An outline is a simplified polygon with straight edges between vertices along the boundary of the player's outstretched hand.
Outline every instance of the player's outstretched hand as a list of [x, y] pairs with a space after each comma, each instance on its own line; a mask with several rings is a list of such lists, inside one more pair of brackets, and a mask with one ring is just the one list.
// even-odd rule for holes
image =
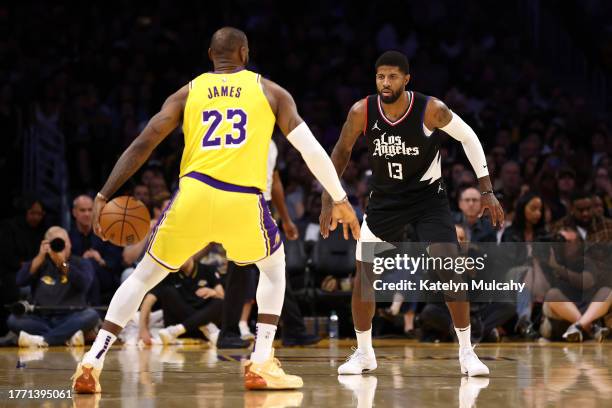
[[481, 200], [481, 208], [480, 212], [478, 216], [481, 217], [488, 208], [491, 219], [491, 222], [494, 227], [502, 227], [504, 223], [505, 219], [504, 212], [501, 205], [493, 193], [482, 195]]
[[105, 199], [97, 195], [94, 200], [93, 211], [93, 229], [95, 234], [103, 240], [105, 241], [108, 240], [104, 237], [100, 223], [100, 215], [107, 202]]
[[344, 240], [349, 240], [349, 230], [355, 240], [358, 240], [360, 235], [360, 228], [358, 220], [351, 204], [347, 201], [337, 204], [333, 204], [331, 216], [331, 224], [329, 228], [332, 231], [336, 229], [338, 223], [341, 223], [343, 227]]

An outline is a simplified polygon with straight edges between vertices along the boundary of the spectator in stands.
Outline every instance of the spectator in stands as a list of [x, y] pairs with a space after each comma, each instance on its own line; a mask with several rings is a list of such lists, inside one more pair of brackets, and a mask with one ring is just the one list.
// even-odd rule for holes
[[[91, 264], [81, 258], [71, 255], [71, 241], [67, 233], [63, 228], [55, 226], [48, 229], [39, 245], [39, 252], [31, 261], [24, 263], [17, 275], [17, 286], [30, 286], [32, 302], [39, 308], [35, 313], [19, 316], [12, 314], [7, 321], [11, 330], [19, 334], [18, 343], [20, 347], [42, 347], [59, 345], [84, 346], [84, 332], [93, 329], [99, 323], [99, 317], [96, 311], [87, 307], [86, 294], [92, 281], [93, 271]], [[70, 310], [73, 308], [83, 308], [78, 311]]]
[[612, 214], [612, 183], [610, 179], [609, 174], [608, 168], [602, 166], [598, 166], [595, 170], [593, 184], [593, 192], [598, 195], [602, 199], [606, 214]]
[[202, 332], [215, 346], [219, 333], [219, 328], [223, 306], [224, 291], [220, 281], [220, 276], [215, 266], [200, 264], [201, 252], [188, 259], [178, 272], [170, 274], [146, 295], [140, 309], [140, 337], [145, 344], [151, 344], [151, 336], [149, 330], [149, 317], [153, 306], [158, 300], [163, 311], [165, 328], [159, 331], [159, 337], [163, 344], [173, 344], [179, 336], [186, 334], [190, 336], [197, 336]]
[[462, 190], [459, 195], [458, 206], [461, 212], [454, 214], [455, 223], [460, 225], [462, 231], [466, 236], [466, 242], [496, 242], [496, 233], [487, 217], [479, 217], [481, 206], [481, 195], [479, 190], [474, 187], [467, 187]]
[[555, 204], [557, 204], [561, 210], [559, 213], [564, 215], [570, 212], [571, 203], [571, 195], [576, 189], [576, 173], [571, 167], [563, 167], [557, 173], [557, 196]]
[[[20, 204], [21, 214], [17, 216], [3, 221], [0, 225], [0, 295], [1, 303], [11, 303], [18, 300], [18, 290], [16, 284], [16, 278], [17, 272], [25, 262], [31, 259], [38, 253], [40, 244], [45, 232], [44, 221], [45, 212], [42, 202], [36, 197], [30, 195], [22, 198]], [[0, 336], [7, 332], [6, 321], [8, 314], [7, 310], [0, 304]]]
[[[545, 320], [540, 329], [543, 336], [552, 339], [557, 340], [561, 338], [569, 342], [582, 342], [585, 337], [593, 338], [598, 342], [603, 342], [609, 333], [609, 329], [596, 323], [601, 318], [609, 312], [612, 305], [612, 292], [609, 286], [609, 261], [609, 247], [605, 246], [586, 248], [580, 239], [576, 230], [564, 228], [558, 232], [563, 242], [553, 247], [553, 255], [542, 261], [543, 266], [553, 281], [552, 288], [548, 291], [543, 309]], [[598, 261], [603, 261], [605, 265], [597, 265]]]
[[500, 179], [500, 184], [498, 191], [501, 199], [500, 201], [505, 211], [513, 212], [515, 207], [515, 202], [518, 198], [522, 183], [519, 164], [514, 161], [506, 161], [501, 168]]
[[[501, 239], [502, 245], [501, 257], [504, 266], [514, 266], [508, 273], [508, 277], [527, 284], [524, 290], [518, 294], [516, 311], [518, 315], [518, 321], [514, 331], [527, 338], [534, 338], [538, 335], [533, 326], [532, 317], [533, 297], [544, 296], [543, 290], [549, 287], [545, 277], [540, 269], [534, 267], [530, 254], [532, 247], [530, 243], [536, 242], [547, 233], [545, 226], [543, 202], [538, 194], [530, 192], [521, 197], [517, 200], [515, 217], [511, 226], [505, 229]], [[504, 243], [513, 243], [510, 245], [504, 245]], [[533, 292], [538, 288], [538, 293]]]
[[88, 195], [80, 195], [74, 199], [72, 214], [75, 221], [70, 230], [70, 236], [75, 254], [90, 261], [94, 267], [95, 275], [90, 294], [90, 300], [93, 305], [108, 304], [119, 283], [122, 264], [121, 257], [121, 248], [109, 242], [102, 241], [98, 236], [93, 233], [92, 222], [93, 201]]
[[140, 183], [139, 183], [134, 186], [132, 194], [135, 198], [141, 201], [148, 207], [151, 205], [151, 195], [148, 186], [144, 184]]
[[577, 191], [572, 195], [571, 204], [571, 210], [569, 214], [555, 223], [551, 227], [551, 231], [555, 233], [563, 229], [578, 230], [580, 241], [595, 242], [612, 242], [612, 220], [595, 215], [592, 210], [592, 202], [591, 195], [582, 191]]
[[610, 219], [609, 218], [606, 213], [607, 209], [604, 204], [604, 200], [600, 196], [596, 194], [592, 194], [591, 196], [592, 204], [592, 209], [594, 216], [599, 217], [606, 219]]

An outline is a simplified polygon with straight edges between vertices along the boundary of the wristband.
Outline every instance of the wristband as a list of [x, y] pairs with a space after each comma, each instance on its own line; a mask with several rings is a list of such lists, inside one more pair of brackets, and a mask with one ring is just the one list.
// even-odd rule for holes
[[494, 191], [493, 190], [489, 190], [487, 191], [481, 192], [481, 196], [483, 196], [489, 194], [494, 194]]
[[334, 206], [335, 205], [338, 205], [349, 201], [347, 195], [345, 195], [342, 199], [337, 201], [333, 201]]

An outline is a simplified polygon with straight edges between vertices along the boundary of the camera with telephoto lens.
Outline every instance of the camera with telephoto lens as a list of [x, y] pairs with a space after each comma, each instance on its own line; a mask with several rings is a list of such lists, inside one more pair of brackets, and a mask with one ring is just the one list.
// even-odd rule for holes
[[65, 241], [61, 238], [57, 237], [50, 241], [49, 245], [50, 245], [51, 250], [57, 253], [62, 251], [64, 250], [66, 245]]
[[27, 313], [32, 313], [34, 310], [34, 305], [33, 305], [28, 302], [24, 300], [13, 303], [10, 307], [11, 311], [11, 313], [17, 317], [21, 316]]

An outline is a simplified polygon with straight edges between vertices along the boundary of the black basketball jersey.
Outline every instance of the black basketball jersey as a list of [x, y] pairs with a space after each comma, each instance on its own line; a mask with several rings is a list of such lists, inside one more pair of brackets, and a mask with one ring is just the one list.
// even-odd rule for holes
[[367, 112], [366, 125], [364, 132], [367, 142], [372, 175], [370, 179], [371, 198], [370, 203], [377, 198], [388, 197], [394, 201], [403, 201], [402, 198], [414, 199], [415, 197], [429, 192], [438, 193], [444, 189], [441, 180], [440, 136], [438, 132], [426, 134], [424, 126], [424, 115], [428, 99], [426, 95], [411, 91], [407, 91], [409, 99], [409, 105], [404, 115], [394, 122], [390, 121], [384, 114], [381, 101], [379, 95], [371, 95], [366, 98], [367, 104]]

